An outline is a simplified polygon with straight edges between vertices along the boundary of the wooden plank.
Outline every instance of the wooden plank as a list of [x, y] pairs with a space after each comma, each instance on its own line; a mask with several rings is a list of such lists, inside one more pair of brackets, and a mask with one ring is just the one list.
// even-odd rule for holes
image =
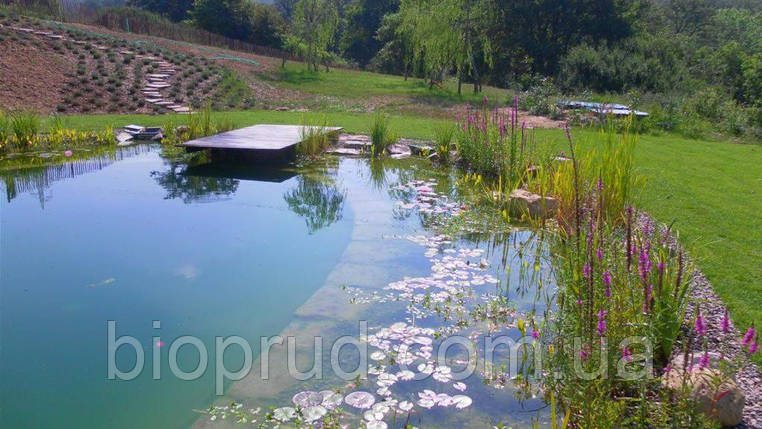
[[[294, 146], [302, 141], [302, 126], [286, 125], [256, 125], [190, 141], [181, 144], [186, 148], [205, 149], [226, 149], [268, 151], [279, 151]], [[341, 130], [341, 127], [324, 127], [325, 133], [331, 133]]]

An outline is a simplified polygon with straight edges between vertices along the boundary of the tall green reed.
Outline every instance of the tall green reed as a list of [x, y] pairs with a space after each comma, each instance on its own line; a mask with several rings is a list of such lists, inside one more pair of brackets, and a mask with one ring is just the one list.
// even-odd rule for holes
[[393, 145], [397, 138], [393, 135], [390, 125], [388, 116], [378, 112], [374, 116], [369, 131], [371, 143], [372, 156], [380, 156], [384, 154], [388, 146]]

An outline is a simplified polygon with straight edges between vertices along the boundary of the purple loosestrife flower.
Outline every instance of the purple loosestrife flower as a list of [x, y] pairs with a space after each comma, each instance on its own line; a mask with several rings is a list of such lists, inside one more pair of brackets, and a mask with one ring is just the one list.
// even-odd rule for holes
[[697, 335], [702, 336], [706, 334], [707, 329], [702, 317], [701, 313], [699, 312], [696, 317], [694, 325], [695, 331]]
[[625, 346], [622, 350], [622, 359], [626, 361], [624, 362], [628, 362], [632, 360], [632, 354], [629, 348], [630, 347]]
[[599, 336], [604, 336], [606, 332], [607, 326], [606, 318], [607, 312], [606, 310], [601, 309], [598, 313], [598, 320], [597, 331]]
[[570, 140], [571, 140], [570, 127], [569, 129], [568, 123], [564, 123], [564, 128], [566, 135], [567, 139]]
[[606, 297], [611, 297], [611, 292], [612, 276], [609, 270], [605, 270], [602, 276], [602, 280], [605, 286], [605, 293]]
[[602, 262], [603, 258], [603, 252], [601, 248], [599, 246], [596, 250], [596, 256], [599, 262]]
[[599, 191], [603, 191], [604, 190], [604, 186], [602, 181], [600, 177], [599, 176], [598, 183], [598, 189]]
[[742, 342], [744, 346], [746, 346], [751, 343], [754, 338], [756, 333], [754, 327], [750, 326], [747, 330], [743, 338]]
[[710, 366], [711, 362], [711, 358], [706, 350], [699, 360], [698, 365], [700, 369], [706, 368], [706, 367]]
[[532, 338], [536, 340], [540, 338], [540, 332], [536, 330], [533, 330], [532, 333]]
[[584, 278], [589, 279], [591, 276], [591, 267], [589, 263], [585, 263], [585, 264], [583, 267], [583, 274]]
[[749, 354], [751, 355], [755, 354], [758, 350], [758, 341], [756, 340], [750, 344], [748, 350]]
[[641, 279], [645, 282], [649, 273], [651, 270], [651, 262], [648, 248], [645, 246], [641, 248], [638, 267], [639, 268], [639, 272]]
[[482, 101], [485, 105], [486, 104], [490, 101], [489, 100], [486, 94], [483, 97]]
[[582, 299], [578, 299], [576, 302], [576, 304], [580, 306], [584, 304], [584, 301]]
[[730, 323], [728, 310], [725, 310], [721, 324], [722, 332], [726, 334], [730, 332]]

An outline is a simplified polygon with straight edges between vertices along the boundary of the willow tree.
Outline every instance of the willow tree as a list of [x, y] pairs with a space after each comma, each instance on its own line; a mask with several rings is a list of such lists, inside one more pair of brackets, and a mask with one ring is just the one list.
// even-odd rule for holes
[[327, 49], [333, 43], [339, 22], [338, 9], [335, 0], [300, 0], [295, 5], [288, 38], [290, 46], [297, 46], [308, 67], [317, 72], [321, 63], [325, 64], [327, 70], [329, 60], [331, 56]]
[[412, 45], [416, 61], [423, 65], [424, 72], [430, 79], [430, 86], [440, 80], [443, 73], [454, 67], [458, 76], [458, 93], [460, 94], [463, 77], [467, 74], [471, 75], [474, 85], [474, 92], [481, 91], [481, 65], [482, 61], [488, 64], [491, 60], [491, 45], [487, 34], [487, 30], [493, 6], [492, 0], [402, 0], [399, 12], [401, 22], [397, 31], [399, 37], [409, 40]]

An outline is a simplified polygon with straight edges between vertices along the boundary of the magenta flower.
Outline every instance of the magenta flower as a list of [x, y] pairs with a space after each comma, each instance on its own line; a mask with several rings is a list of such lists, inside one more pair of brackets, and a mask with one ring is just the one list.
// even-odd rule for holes
[[609, 270], [605, 270], [602, 276], [602, 280], [605, 286], [605, 293], [606, 297], [611, 297], [611, 292], [612, 276]]
[[482, 101], [485, 105], [486, 104], [490, 101], [489, 100], [486, 94], [483, 97]]
[[540, 338], [540, 332], [536, 330], [533, 330], [532, 333], [532, 338], [536, 340]]
[[705, 353], [700, 357], [698, 365], [700, 369], [702, 369], [708, 367], [711, 363], [711, 359], [707, 351], [705, 351]]
[[583, 277], [589, 279], [591, 276], [591, 268], [589, 263], [586, 263], [583, 267]]
[[599, 336], [603, 336], [605, 335], [607, 326], [605, 318], [606, 318], [607, 312], [606, 310], [601, 309], [598, 313], [598, 320], [597, 331]]
[[758, 350], [758, 341], [756, 340], [750, 344], [748, 350], [749, 354], [751, 355], [755, 354]]
[[603, 260], [603, 252], [601, 248], [600, 247], [596, 249], [596, 256], [599, 261], [599, 262]]
[[706, 332], [706, 326], [703, 320], [701, 313], [699, 312], [696, 318], [694, 325], [695, 330], [697, 335], [702, 336], [707, 333]]
[[649, 252], [646, 246], [641, 249], [639, 260], [639, 273], [643, 281], [646, 281], [648, 273], [651, 271], [651, 261], [649, 256]]
[[755, 330], [753, 326], [750, 326], [747, 330], [743, 338], [743, 345], [745, 346], [751, 343], [755, 336]]
[[580, 348], [579, 354], [582, 360], [585, 361], [589, 358], [590, 354], [589, 350], [590, 350], [589, 346], [587, 344], [583, 344], [581, 350]]
[[584, 304], [584, 301], [581, 299], [579, 299], [576, 301], [577, 305], [581, 305], [580, 306]]
[[601, 191], [604, 189], [604, 186], [602, 181], [600, 177], [598, 180], [598, 190]]
[[727, 310], [725, 310], [722, 321], [721, 322], [722, 332], [727, 334], [730, 330], [730, 327], [729, 314]]
[[632, 360], [632, 354], [629, 348], [628, 347], [624, 347], [622, 350], [622, 359], [628, 362]]

